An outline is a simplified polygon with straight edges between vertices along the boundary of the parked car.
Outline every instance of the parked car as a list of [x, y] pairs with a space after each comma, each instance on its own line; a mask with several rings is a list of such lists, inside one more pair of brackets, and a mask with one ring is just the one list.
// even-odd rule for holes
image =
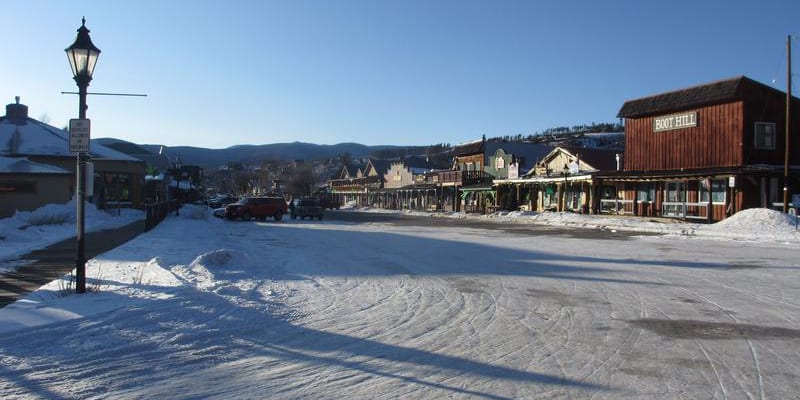
[[235, 203], [238, 199], [232, 195], [226, 194], [221, 194], [210, 197], [208, 201], [209, 207], [215, 209], [224, 207], [231, 203]]
[[292, 219], [298, 218], [304, 219], [307, 217], [311, 219], [318, 218], [316, 219], [322, 220], [323, 216], [323, 209], [320, 204], [319, 200], [312, 198], [301, 198], [299, 199], [294, 199], [291, 204], [290, 209]]
[[320, 198], [320, 206], [324, 209], [340, 209], [341, 206], [339, 202], [332, 196], [325, 196]]
[[225, 217], [230, 220], [238, 219], [247, 220], [254, 218], [265, 220], [270, 217], [279, 222], [288, 209], [286, 201], [281, 197], [244, 197], [236, 203], [230, 204], [225, 207]]

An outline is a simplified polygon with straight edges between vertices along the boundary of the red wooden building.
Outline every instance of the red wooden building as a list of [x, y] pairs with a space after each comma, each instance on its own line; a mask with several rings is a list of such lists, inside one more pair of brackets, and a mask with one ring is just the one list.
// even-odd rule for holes
[[[617, 117], [625, 118], [625, 137], [624, 170], [598, 177], [606, 188], [620, 203], [620, 210], [626, 213], [648, 216], [663, 216], [716, 221], [743, 209], [757, 207], [782, 207], [783, 197], [786, 129], [785, 124], [786, 94], [744, 76], [628, 101], [622, 107]], [[792, 96], [789, 162], [790, 166], [789, 194], [799, 193], [800, 158], [800, 100]]]

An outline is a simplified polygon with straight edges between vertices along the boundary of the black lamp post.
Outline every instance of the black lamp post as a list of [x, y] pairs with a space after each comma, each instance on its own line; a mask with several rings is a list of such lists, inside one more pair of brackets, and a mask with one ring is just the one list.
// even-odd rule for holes
[[[87, 89], [92, 77], [97, 60], [101, 51], [90, 41], [89, 30], [85, 26], [85, 18], [82, 18], [82, 26], [77, 30], [78, 34], [73, 44], [65, 49], [75, 81], [79, 89], [79, 119], [86, 119], [86, 103]], [[77, 168], [76, 173], [77, 215], [77, 246], [76, 269], [76, 293], [85, 293], [86, 285], [84, 228], [85, 214], [85, 174], [86, 162], [79, 151], [76, 155]]]
[[180, 185], [182, 176], [182, 165], [180, 156], [178, 155], [176, 159], [175, 165], [177, 170], [178, 176], [177, 180], [176, 203], [176, 216], [180, 216], [179, 211], [180, 207], [181, 189]]
[[563, 207], [561, 211], [567, 211], [568, 207], [567, 192], [568, 176], [570, 171], [569, 167], [565, 164], [563, 168], [562, 173], [564, 177], [564, 182], [562, 190], [562, 193]]

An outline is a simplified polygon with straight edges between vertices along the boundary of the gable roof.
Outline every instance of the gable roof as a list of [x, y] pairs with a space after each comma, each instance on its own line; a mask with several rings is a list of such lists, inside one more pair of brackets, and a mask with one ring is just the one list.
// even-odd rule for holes
[[429, 169], [427, 170], [433, 169], [429, 161], [424, 158], [417, 156], [411, 156], [402, 161], [407, 168], [420, 169]]
[[666, 113], [709, 105], [735, 101], [742, 99], [744, 91], [755, 87], [786, 95], [781, 91], [744, 76], [736, 77], [660, 94], [627, 101], [623, 105], [616, 117], [623, 118], [633, 118]]
[[382, 177], [388, 171], [391, 166], [390, 162], [386, 160], [381, 160], [369, 158], [367, 165], [364, 170], [364, 174], [368, 176], [370, 169], [373, 169], [377, 175]]
[[[18, 118], [6, 116], [0, 118], [0, 156], [51, 156], [74, 157], [74, 153], [69, 151], [69, 134], [65, 131], [28, 117]], [[104, 146], [92, 139], [89, 154], [96, 159], [139, 162], [140, 160]]]
[[484, 149], [485, 139], [483, 139], [460, 144], [455, 146], [453, 152], [454, 156], [464, 156], [483, 153]]
[[495, 142], [491, 141], [486, 143], [484, 165], [490, 165], [490, 157], [494, 156], [498, 149], [502, 149], [506, 154], [512, 154], [516, 160], [521, 160], [520, 169], [526, 171], [532, 168], [537, 163], [551, 152], [554, 148], [553, 146], [537, 143], [524, 143], [502, 142]]
[[612, 171], [616, 169], [616, 155], [621, 153], [617, 151], [600, 149], [567, 147], [560, 147], [578, 159], [592, 167], [600, 171]]
[[26, 158], [20, 158], [4, 157], [0, 156], [0, 174], [71, 174], [71, 172], [59, 167], [47, 164], [39, 163], [30, 161]]
[[149, 151], [140, 146], [132, 143], [119, 141], [120, 142], [107, 143], [103, 144], [104, 146], [136, 158], [145, 162], [147, 166], [162, 170], [166, 170], [171, 167], [171, 163], [166, 154], [157, 154]]

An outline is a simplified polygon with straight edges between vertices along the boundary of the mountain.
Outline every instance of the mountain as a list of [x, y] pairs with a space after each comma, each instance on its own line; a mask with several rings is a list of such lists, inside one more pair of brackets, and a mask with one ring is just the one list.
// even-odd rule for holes
[[[347, 153], [353, 158], [364, 157], [380, 152], [393, 152], [404, 153], [421, 149], [424, 153], [424, 147], [395, 146], [370, 146], [354, 143], [343, 143], [332, 145], [321, 145], [298, 142], [261, 145], [238, 145], [222, 149], [211, 149], [187, 146], [165, 147], [168, 156], [173, 162], [175, 157], [180, 156], [182, 161], [186, 165], [195, 165], [205, 168], [216, 168], [230, 163], [259, 164], [268, 160], [280, 160], [285, 161], [300, 160], [311, 161], [335, 157]], [[118, 147], [142, 148], [157, 155], [162, 145], [145, 144], [139, 145], [113, 138], [102, 138], [97, 140], [100, 144]]]

